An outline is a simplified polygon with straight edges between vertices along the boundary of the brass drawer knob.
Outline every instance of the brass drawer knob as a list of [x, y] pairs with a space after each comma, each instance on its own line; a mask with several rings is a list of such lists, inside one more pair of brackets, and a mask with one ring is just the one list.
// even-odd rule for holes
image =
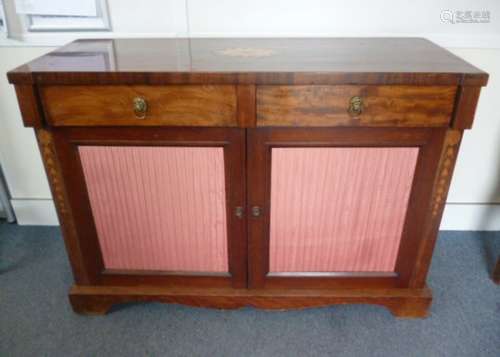
[[238, 205], [235, 209], [235, 215], [236, 217], [242, 219], [244, 215], [244, 211], [243, 207], [239, 206]]
[[255, 217], [260, 217], [262, 209], [260, 208], [262, 207], [257, 206], [253, 206], [251, 209], [252, 216]]
[[144, 119], [146, 116], [147, 111], [148, 107], [147, 102], [144, 98], [140, 97], [135, 97], [133, 100], [133, 107], [135, 115], [138, 119]]
[[349, 115], [354, 116], [359, 116], [363, 111], [363, 99], [358, 96], [354, 96], [350, 98], [348, 110]]

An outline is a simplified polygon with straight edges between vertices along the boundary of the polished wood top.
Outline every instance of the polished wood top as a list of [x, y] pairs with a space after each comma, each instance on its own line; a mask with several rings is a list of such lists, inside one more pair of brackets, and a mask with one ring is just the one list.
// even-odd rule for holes
[[247, 39], [201, 38], [191, 39], [178, 38], [174, 39], [130, 39], [78, 40], [23, 65], [8, 73], [10, 83], [41, 83], [45, 84], [88, 83], [108, 84], [129, 83], [144, 83], [153, 84], [176, 83], [323, 84], [364, 84], [485, 85], [488, 78], [487, 74], [444, 49], [427, 40], [419, 38], [299, 38]]

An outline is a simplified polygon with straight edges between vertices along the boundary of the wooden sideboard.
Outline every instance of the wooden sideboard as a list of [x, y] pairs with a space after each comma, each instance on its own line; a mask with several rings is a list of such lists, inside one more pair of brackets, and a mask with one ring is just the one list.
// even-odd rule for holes
[[10, 82], [14, 83], [25, 127], [34, 127], [58, 214], [75, 281], [68, 296], [76, 313], [105, 314], [113, 304], [135, 301], [154, 301], [220, 308], [254, 307], [272, 309], [283, 309], [357, 303], [382, 305], [399, 317], [426, 317], [431, 301], [431, 292], [425, 283], [463, 130], [471, 128], [481, 87], [487, 84], [487, 74], [423, 38], [371, 38], [305, 39], [132, 39], [76, 41], [7, 73]]

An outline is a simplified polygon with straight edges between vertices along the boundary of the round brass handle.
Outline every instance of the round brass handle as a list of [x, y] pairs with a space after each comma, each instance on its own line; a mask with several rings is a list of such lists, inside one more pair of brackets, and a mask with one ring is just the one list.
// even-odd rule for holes
[[140, 97], [135, 97], [133, 100], [133, 107], [135, 115], [138, 119], [144, 119], [146, 116], [147, 111], [148, 107], [147, 102], [144, 98]]
[[349, 115], [354, 116], [359, 116], [363, 111], [363, 106], [364, 106], [362, 98], [358, 96], [354, 96], [350, 98], [348, 110]]
[[242, 217], [243, 219], [244, 214], [244, 210], [242, 206], [237, 206], [235, 209], [235, 213], [236, 217], [241, 219]]
[[257, 217], [259, 217], [260, 216], [262, 211], [261, 207], [257, 206], [253, 206], [251, 209], [252, 216]]

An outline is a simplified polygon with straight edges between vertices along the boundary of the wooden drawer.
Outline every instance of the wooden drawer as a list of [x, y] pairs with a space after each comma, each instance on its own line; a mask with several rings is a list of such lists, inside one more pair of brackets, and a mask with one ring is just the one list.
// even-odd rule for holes
[[[257, 126], [390, 126], [448, 126], [451, 117], [456, 91], [456, 86], [361, 86], [347, 85], [329, 86], [325, 85], [301, 86], [291, 86], [267, 85], [257, 87]], [[362, 100], [362, 114], [349, 113], [351, 99], [357, 96]]]
[[[184, 126], [236, 126], [237, 99], [235, 86], [227, 85], [177, 85], [161, 86], [139, 85], [105, 85], [101, 86], [89, 85], [85, 86], [62, 85], [41, 87], [41, 94], [48, 123], [55, 126], [148, 126], [161, 125]], [[143, 120], [134, 110], [134, 98], [144, 98], [148, 106]]]

